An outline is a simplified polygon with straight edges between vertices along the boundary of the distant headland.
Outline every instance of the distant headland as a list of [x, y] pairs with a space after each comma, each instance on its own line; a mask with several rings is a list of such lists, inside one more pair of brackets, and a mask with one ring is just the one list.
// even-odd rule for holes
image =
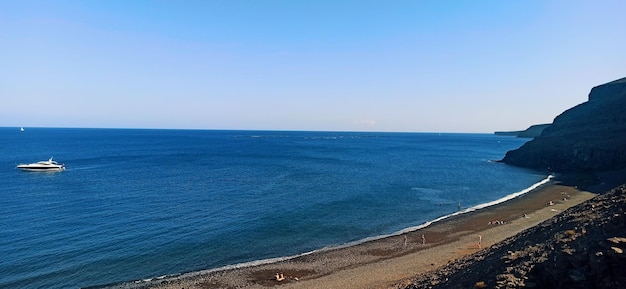
[[521, 138], [533, 138], [539, 136], [540, 136], [544, 129], [550, 126], [552, 124], [539, 124], [537, 125], [533, 125], [526, 129], [527, 130], [513, 131], [497, 131], [493, 134], [498, 135], [509, 136], [513, 136]]

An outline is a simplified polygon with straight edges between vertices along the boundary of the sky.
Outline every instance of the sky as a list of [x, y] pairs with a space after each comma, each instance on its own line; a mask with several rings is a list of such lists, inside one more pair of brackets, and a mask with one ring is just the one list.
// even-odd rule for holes
[[488, 133], [500, 130], [520, 130], [535, 124], [548, 123], [565, 110], [586, 101], [592, 87], [626, 76], [625, 1], [556, 1], [542, 0], [508, 1], [340, 1], [219, 0], [151, 1], [132, 0], [58, 1], [0, 0], [0, 127], [57, 127], [281, 130], [415, 132], [455, 132]]

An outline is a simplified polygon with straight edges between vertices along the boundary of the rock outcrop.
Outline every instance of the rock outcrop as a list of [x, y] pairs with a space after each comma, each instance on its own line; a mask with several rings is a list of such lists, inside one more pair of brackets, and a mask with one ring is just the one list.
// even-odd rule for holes
[[618, 80], [594, 87], [589, 94], [589, 100], [566, 111], [554, 119], [553, 124], [545, 129], [541, 134], [518, 149], [507, 152], [502, 162], [512, 165], [558, 172], [571, 172], [606, 171], [626, 168], [626, 114], [624, 110], [626, 106], [626, 77]]

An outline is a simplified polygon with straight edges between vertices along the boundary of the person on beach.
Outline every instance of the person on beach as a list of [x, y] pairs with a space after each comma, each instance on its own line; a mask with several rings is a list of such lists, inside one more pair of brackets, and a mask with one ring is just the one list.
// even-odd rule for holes
[[479, 235], [478, 248], [481, 248], [482, 244], [482, 235]]
[[404, 240], [403, 247], [406, 248], [407, 247], [408, 239], [406, 235], [404, 235]]
[[424, 246], [426, 242], [426, 240], [424, 235], [423, 233], [421, 237], [422, 241], [422, 245]]

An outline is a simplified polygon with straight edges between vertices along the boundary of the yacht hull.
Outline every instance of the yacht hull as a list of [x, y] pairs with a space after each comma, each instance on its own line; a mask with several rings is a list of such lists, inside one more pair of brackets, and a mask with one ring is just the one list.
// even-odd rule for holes
[[64, 164], [59, 164], [55, 161], [53, 161], [51, 157], [48, 161], [41, 161], [36, 163], [26, 164], [21, 164], [17, 166], [17, 168], [24, 171], [41, 172], [55, 172], [64, 170], [65, 168]]

